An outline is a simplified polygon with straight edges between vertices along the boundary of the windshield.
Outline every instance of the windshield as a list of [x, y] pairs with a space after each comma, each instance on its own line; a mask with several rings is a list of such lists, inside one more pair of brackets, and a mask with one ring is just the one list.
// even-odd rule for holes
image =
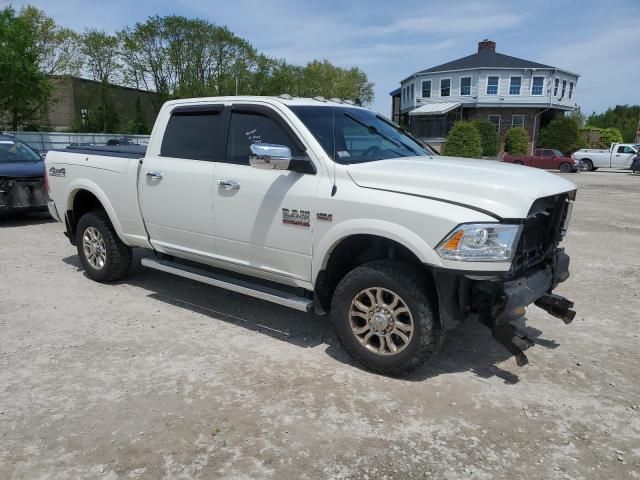
[[4, 139], [0, 139], [0, 163], [19, 162], [34, 162], [42, 160], [39, 154], [25, 144], [19, 141]]
[[367, 110], [355, 108], [324, 106], [291, 106], [290, 108], [301, 120], [332, 159], [341, 164], [359, 163], [403, 157], [433, 155], [427, 149], [398, 126], [381, 116]]

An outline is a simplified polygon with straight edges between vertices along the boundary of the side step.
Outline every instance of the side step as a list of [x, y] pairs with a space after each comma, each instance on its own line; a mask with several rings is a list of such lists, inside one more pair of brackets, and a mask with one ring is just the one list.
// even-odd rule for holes
[[256, 298], [274, 303], [305, 312], [311, 312], [313, 309], [313, 300], [298, 296], [261, 285], [256, 284], [233, 278], [169, 261], [161, 260], [153, 258], [143, 258], [141, 262], [143, 266], [166, 272], [200, 282], [239, 293]]

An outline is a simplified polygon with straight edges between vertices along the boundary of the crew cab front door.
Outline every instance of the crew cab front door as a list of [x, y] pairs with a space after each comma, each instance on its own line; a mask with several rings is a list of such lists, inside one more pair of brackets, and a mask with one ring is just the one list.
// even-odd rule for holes
[[629, 146], [618, 146], [615, 151], [612, 155], [611, 160], [611, 168], [626, 168], [630, 166], [632, 160], [636, 154], [635, 150]]
[[213, 230], [212, 198], [214, 187], [214, 173], [216, 161], [224, 159], [227, 120], [223, 105], [199, 105], [178, 106], [172, 111], [163, 136], [162, 144], [159, 154], [144, 158], [141, 171], [139, 188], [141, 209], [151, 243], [158, 251], [175, 255], [191, 254], [198, 258], [214, 256], [216, 252]]
[[231, 109], [225, 161], [216, 165], [213, 206], [214, 214], [214, 229], [219, 259], [258, 275], [287, 282], [286, 278], [307, 282], [311, 281], [312, 232], [313, 220], [312, 216], [314, 195], [321, 175], [313, 173], [300, 173], [288, 170], [268, 170], [251, 167], [249, 163], [250, 145], [259, 142], [289, 146], [294, 157], [305, 155], [305, 147], [285, 118], [271, 107], [260, 104], [234, 104]]

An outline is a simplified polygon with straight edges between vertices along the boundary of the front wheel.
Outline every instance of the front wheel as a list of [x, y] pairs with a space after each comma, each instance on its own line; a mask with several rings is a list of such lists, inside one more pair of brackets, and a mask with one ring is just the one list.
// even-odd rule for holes
[[419, 367], [433, 355], [441, 344], [441, 332], [424, 277], [425, 273], [409, 265], [385, 260], [371, 262], [360, 266], [348, 273], [340, 282], [333, 296], [331, 308], [331, 316], [341, 343], [356, 362], [368, 369], [381, 374], [397, 376], [407, 374]]
[[88, 277], [99, 282], [111, 282], [124, 278], [130, 271], [132, 264], [132, 249], [124, 244], [117, 235], [108, 217], [104, 211], [98, 210], [84, 214], [80, 219], [76, 229], [76, 245], [81, 262]]

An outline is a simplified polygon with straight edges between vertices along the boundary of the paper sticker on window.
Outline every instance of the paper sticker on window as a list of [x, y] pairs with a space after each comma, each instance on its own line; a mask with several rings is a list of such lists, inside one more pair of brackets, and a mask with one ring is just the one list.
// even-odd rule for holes
[[338, 151], [336, 152], [339, 158], [346, 158], [350, 157], [350, 155], [348, 151]]

